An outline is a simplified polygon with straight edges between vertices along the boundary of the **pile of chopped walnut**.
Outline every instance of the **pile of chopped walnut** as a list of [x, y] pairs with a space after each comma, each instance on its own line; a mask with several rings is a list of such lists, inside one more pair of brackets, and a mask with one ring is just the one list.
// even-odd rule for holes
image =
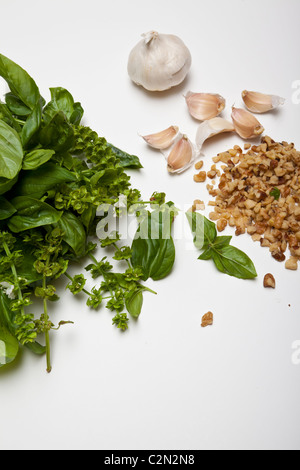
[[[217, 222], [218, 231], [223, 231], [228, 225], [236, 228], [236, 235], [247, 233], [251, 235], [253, 240], [260, 242], [262, 247], [268, 247], [273, 257], [280, 262], [286, 261], [285, 266], [288, 269], [297, 270], [300, 257], [300, 152], [295, 149], [293, 144], [275, 142], [267, 136], [262, 139], [260, 146], [253, 146], [245, 145], [245, 152], [238, 146], [213, 158], [214, 163], [223, 162], [222, 172], [216, 171], [216, 166], [212, 166], [212, 172], [206, 175], [214, 179], [216, 175], [220, 176], [218, 188], [214, 189], [214, 185], [207, 185], [208, 193], [216, 199], [209, 204], [214, 207], [214, 212], [210, 212], [210, 219]], [[291, 258], [286, 260], [286, 250], [290, 250]]]

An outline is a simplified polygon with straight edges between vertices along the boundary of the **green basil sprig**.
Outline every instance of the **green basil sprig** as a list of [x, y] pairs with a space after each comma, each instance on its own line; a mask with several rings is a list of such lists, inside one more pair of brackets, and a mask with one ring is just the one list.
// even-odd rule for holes
[[196, 247], [203, 250], [202, 254], [199, 256], [198, 260], [213, 260], [218, 270], [227, 275], [241, 279], [253, 279], [257, 277], [257, 273], [254, 265], [251, 259], [242, 251], [230, 245], [232, 238], [231, 236], [217, 236], [217, 230], [215, 224], [202, 215], [196, 212], [188, 212], [186, 213], [193, 235], [194, 233], [194, 242]]

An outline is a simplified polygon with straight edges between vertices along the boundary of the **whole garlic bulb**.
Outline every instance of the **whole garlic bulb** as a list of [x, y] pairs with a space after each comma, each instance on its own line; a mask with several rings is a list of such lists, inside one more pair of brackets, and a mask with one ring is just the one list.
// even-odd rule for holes
[[192, 58], [189, 50], [180, 38], [174, 35], [160, 34], [154, 31], [142, 35], [143, 39], [134, 48], [130, 54], [128, 62], [128, 73], [133, 82], [142, 87], [150, 91], [162, 91], [167, 90], [182, 83], [186, 77], [191, 67], [192, 62]]

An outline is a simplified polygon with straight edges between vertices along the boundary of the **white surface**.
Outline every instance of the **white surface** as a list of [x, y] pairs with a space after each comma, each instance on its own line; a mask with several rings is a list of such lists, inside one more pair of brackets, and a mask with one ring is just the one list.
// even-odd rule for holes
[[[154, 285], [158, 296], [146, 295], [141, 319], [124, 335], [111, 326], [111, 313], [104, 309], [100, 313], [90, 312], [84, 305], [61, 288], [62, 300], [53, 315], [53, 321], [74, 320], [75, 326], [66, 326], [52, 336], [53, 373], [46, 375], [44, 360], [25, 352], [14, 366], [0, 372], [0, 449], [274, 449], [300, 449], [300, 366], [292, 363], [293, 345], [300, 337], [300, 319], [299, 298], [300, 272], [289, 272], [248, 236], [234, 238], [234, 244], [248, 253], [256, 264], [259, 275], [256, 281], [242, 281], [219, 274], [211, 263], [197, 261], [198, 252], [188, 247], [186, 240], [176, 240], [177, 260], [172, 276]], [[285, 107], [278, 112], [260, 116], [268, 134], [276, 140], [293, 141], [300, 150], [300, 105], [292, 103], [293, 83], [300, 78], [300, 67], [298, 59], [300, 0], [230, 0], [226, 1], [132, 0], [84, 0], [13, 0], [1, 1], [0, 51], [24, 67], [37, 82], [43, 95], [49, 99], [49, 87], [60, 86], [66, 87], [85, 108], [85, 122], [117, 146], [140, 156], [145, 169], [132, 177], [133, 185], [141, 189], [146, 199], [155, 190], [163, 191], [180, 207], [190, 206], [195, 198], [209, 200], [205, 186], [193, 183], [193, 169], [178, 177], [169, 177], [161, 154], [148, 149], [137, 133], [152, 133], [176, 123], [193, 138], [198, 125], [188, 114], [183, 96], [188, 90], [217, 92], [226, 97], [228, 105], [224, 115], [229, 118], [231, 104], [241, 105], [240, 93], [245, 88], [284, 96], [287, 100]], [[180, 36], [191, 50], [194, 65], [188, 79], [180, 88], [162, 94], [150, 94], [131, 84], [126, 71], [128, 54], [143, 33], [152, 29]], [[238, 137], [226, 136], [205, 146], [205, 166], [209, 169], [213, 155], [241, 142]], [[261, 286], [266, 272], [272, 272], [277, 280], [277, 290], [267, 290]], [[209, 310], [214, 311], [215, 323], [211, 329], [200, 328], [202, 315]]]

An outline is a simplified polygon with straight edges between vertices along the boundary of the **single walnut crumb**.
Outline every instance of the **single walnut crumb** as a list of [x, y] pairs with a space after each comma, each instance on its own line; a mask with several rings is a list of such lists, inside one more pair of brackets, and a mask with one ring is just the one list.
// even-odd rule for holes
[[209, 171], [208, 170], [207, 176], [211, 179], [213, 180], [216, 176], [217, 175], [217, 171], [212, 169]]
[[267, 288], [271, 288], [275, 289], [276, 285], [276, 283], [275, 279], [273, 275], [269, 273], [264, 278], [264, 287]]
[[199, 200], [195, 200], [193, 204], [193, 212], [201, 210], [205, 210], [205, 203], [203, 201]]
[[273, 258], [279, 262], [282, 262], [286, 260], [286, 256], [282, 253], [280, 249], [276, 249], [275, 251], [271, 251], [271, 254]]
[[211, 221], [217, 221], [219, 218], [218, 214], [214, 213], [216, 212], [211, 212], [209, 215], [209, 217]]
[[204, 164], [205, 163], [201, 160], [195, 164], [195, 169], [198, 170], [202, 169], [202, 168]]
[[217, 222], [217, 228], [218, 232], [223, 232], [227, 226], [228, 223], [226, 219], [219, 219]]
[[201, 326], [204, 328], [208, 326], [212, 326], [213, 324], [214, 317], [212, 312], [207, 312], [202, 318], [202, 322]]
[[298, 259], [294, 257], [291, 257], [290, 259], [286, 261], [285, 266], [286, 269], [291, 270], [295, 270], [295, 272], [298, 268]]
[[207, 176], [205, 171], [201, 171], [203, 172], [199, 172], [199, 174], [194, 175], [194, 181], [198, 183], [205, 182]]

